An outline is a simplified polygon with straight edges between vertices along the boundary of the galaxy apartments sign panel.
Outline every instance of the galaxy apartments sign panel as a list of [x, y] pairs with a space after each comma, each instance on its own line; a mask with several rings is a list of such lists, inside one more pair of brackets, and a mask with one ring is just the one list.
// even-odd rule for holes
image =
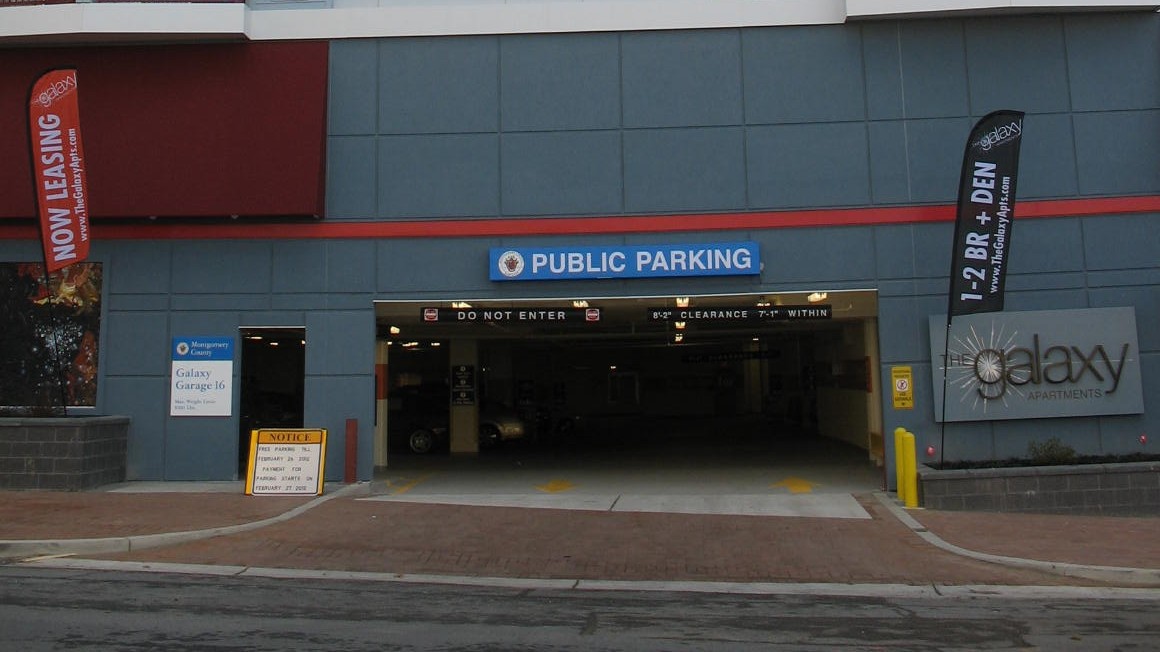
[[930, 316], [929, 321], [936, 420], [943, 420], [943, 374], [946, 370], [946, 421], [964, 421], [1132, 414], [1144, 412], [1134, 307], [1100, 309], [985, 313], [955, 318], [951, 329], [949, 346], [945, 345], [947, 332], [945, 315]]
[[595, 247], [529, 248], [491, 248], [489, 254], [490, 281], [560, 280], [757, 275], [762, 270], [757, 242]]

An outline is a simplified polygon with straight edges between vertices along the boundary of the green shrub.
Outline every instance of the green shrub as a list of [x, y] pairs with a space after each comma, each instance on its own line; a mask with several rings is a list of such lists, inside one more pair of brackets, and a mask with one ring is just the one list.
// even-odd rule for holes
[[1055, 436], [1042, 442], [1031, 442], [1028, 447], [1029, 456], [1034, 465], [1050, 465], [1069, 464], [1075, 462], [1077, 455], [1075, 449], [1063, 443]]

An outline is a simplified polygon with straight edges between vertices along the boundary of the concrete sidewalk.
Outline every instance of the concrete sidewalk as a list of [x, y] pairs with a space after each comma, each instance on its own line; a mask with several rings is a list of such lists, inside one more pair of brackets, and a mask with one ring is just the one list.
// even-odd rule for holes
[[1083, 586], [1160, 586], [1160, 518], [1086, 517], [902, 510], [887, 493], [859, 493], [852, 497], [870, 518], [848, 518], [509, 507], [372, 499], [373, 484], [329, 487], [323, 498], [243, 496], [238, 483], [180, 485], [172, 483], [136, 492], [0, 492], [0, 558], [21, 559], [43, 555], [68, 555], [151, 564], [184, 564], [434, 576], [651, 582], [816, 583], [928, 585]]

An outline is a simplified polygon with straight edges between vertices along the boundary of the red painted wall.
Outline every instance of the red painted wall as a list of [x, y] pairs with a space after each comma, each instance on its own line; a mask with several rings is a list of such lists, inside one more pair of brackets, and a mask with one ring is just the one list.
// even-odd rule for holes
[[297, 42], [12, 49], [0, 50], [0, 212], [0, 218], [34, 218], [35, 207], [28, 147], [27, 100], [30, 84], [45, 70], [64, 65], [78, 68], [80, 115], [86, 154], [92, 218], [267, 216], [322, 216], [324, 204], [327, 62], [328, 45], [324, 42]]

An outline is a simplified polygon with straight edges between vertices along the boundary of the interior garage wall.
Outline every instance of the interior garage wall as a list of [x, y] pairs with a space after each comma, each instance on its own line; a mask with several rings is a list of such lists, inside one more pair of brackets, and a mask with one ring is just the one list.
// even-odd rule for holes
[[819, 432], [824, 436], [844, 441], [864, 449], [870, 449], [871, 415], [867, 408], [867, 366], [871, 353], [867, 348], [863, 323], [852, 323], [845, 326], [837, 335], [821, 346], [814, 353], [816, 360], [831, 367], [831, 376], [839, 380], [817, 388], [817, 411]]

